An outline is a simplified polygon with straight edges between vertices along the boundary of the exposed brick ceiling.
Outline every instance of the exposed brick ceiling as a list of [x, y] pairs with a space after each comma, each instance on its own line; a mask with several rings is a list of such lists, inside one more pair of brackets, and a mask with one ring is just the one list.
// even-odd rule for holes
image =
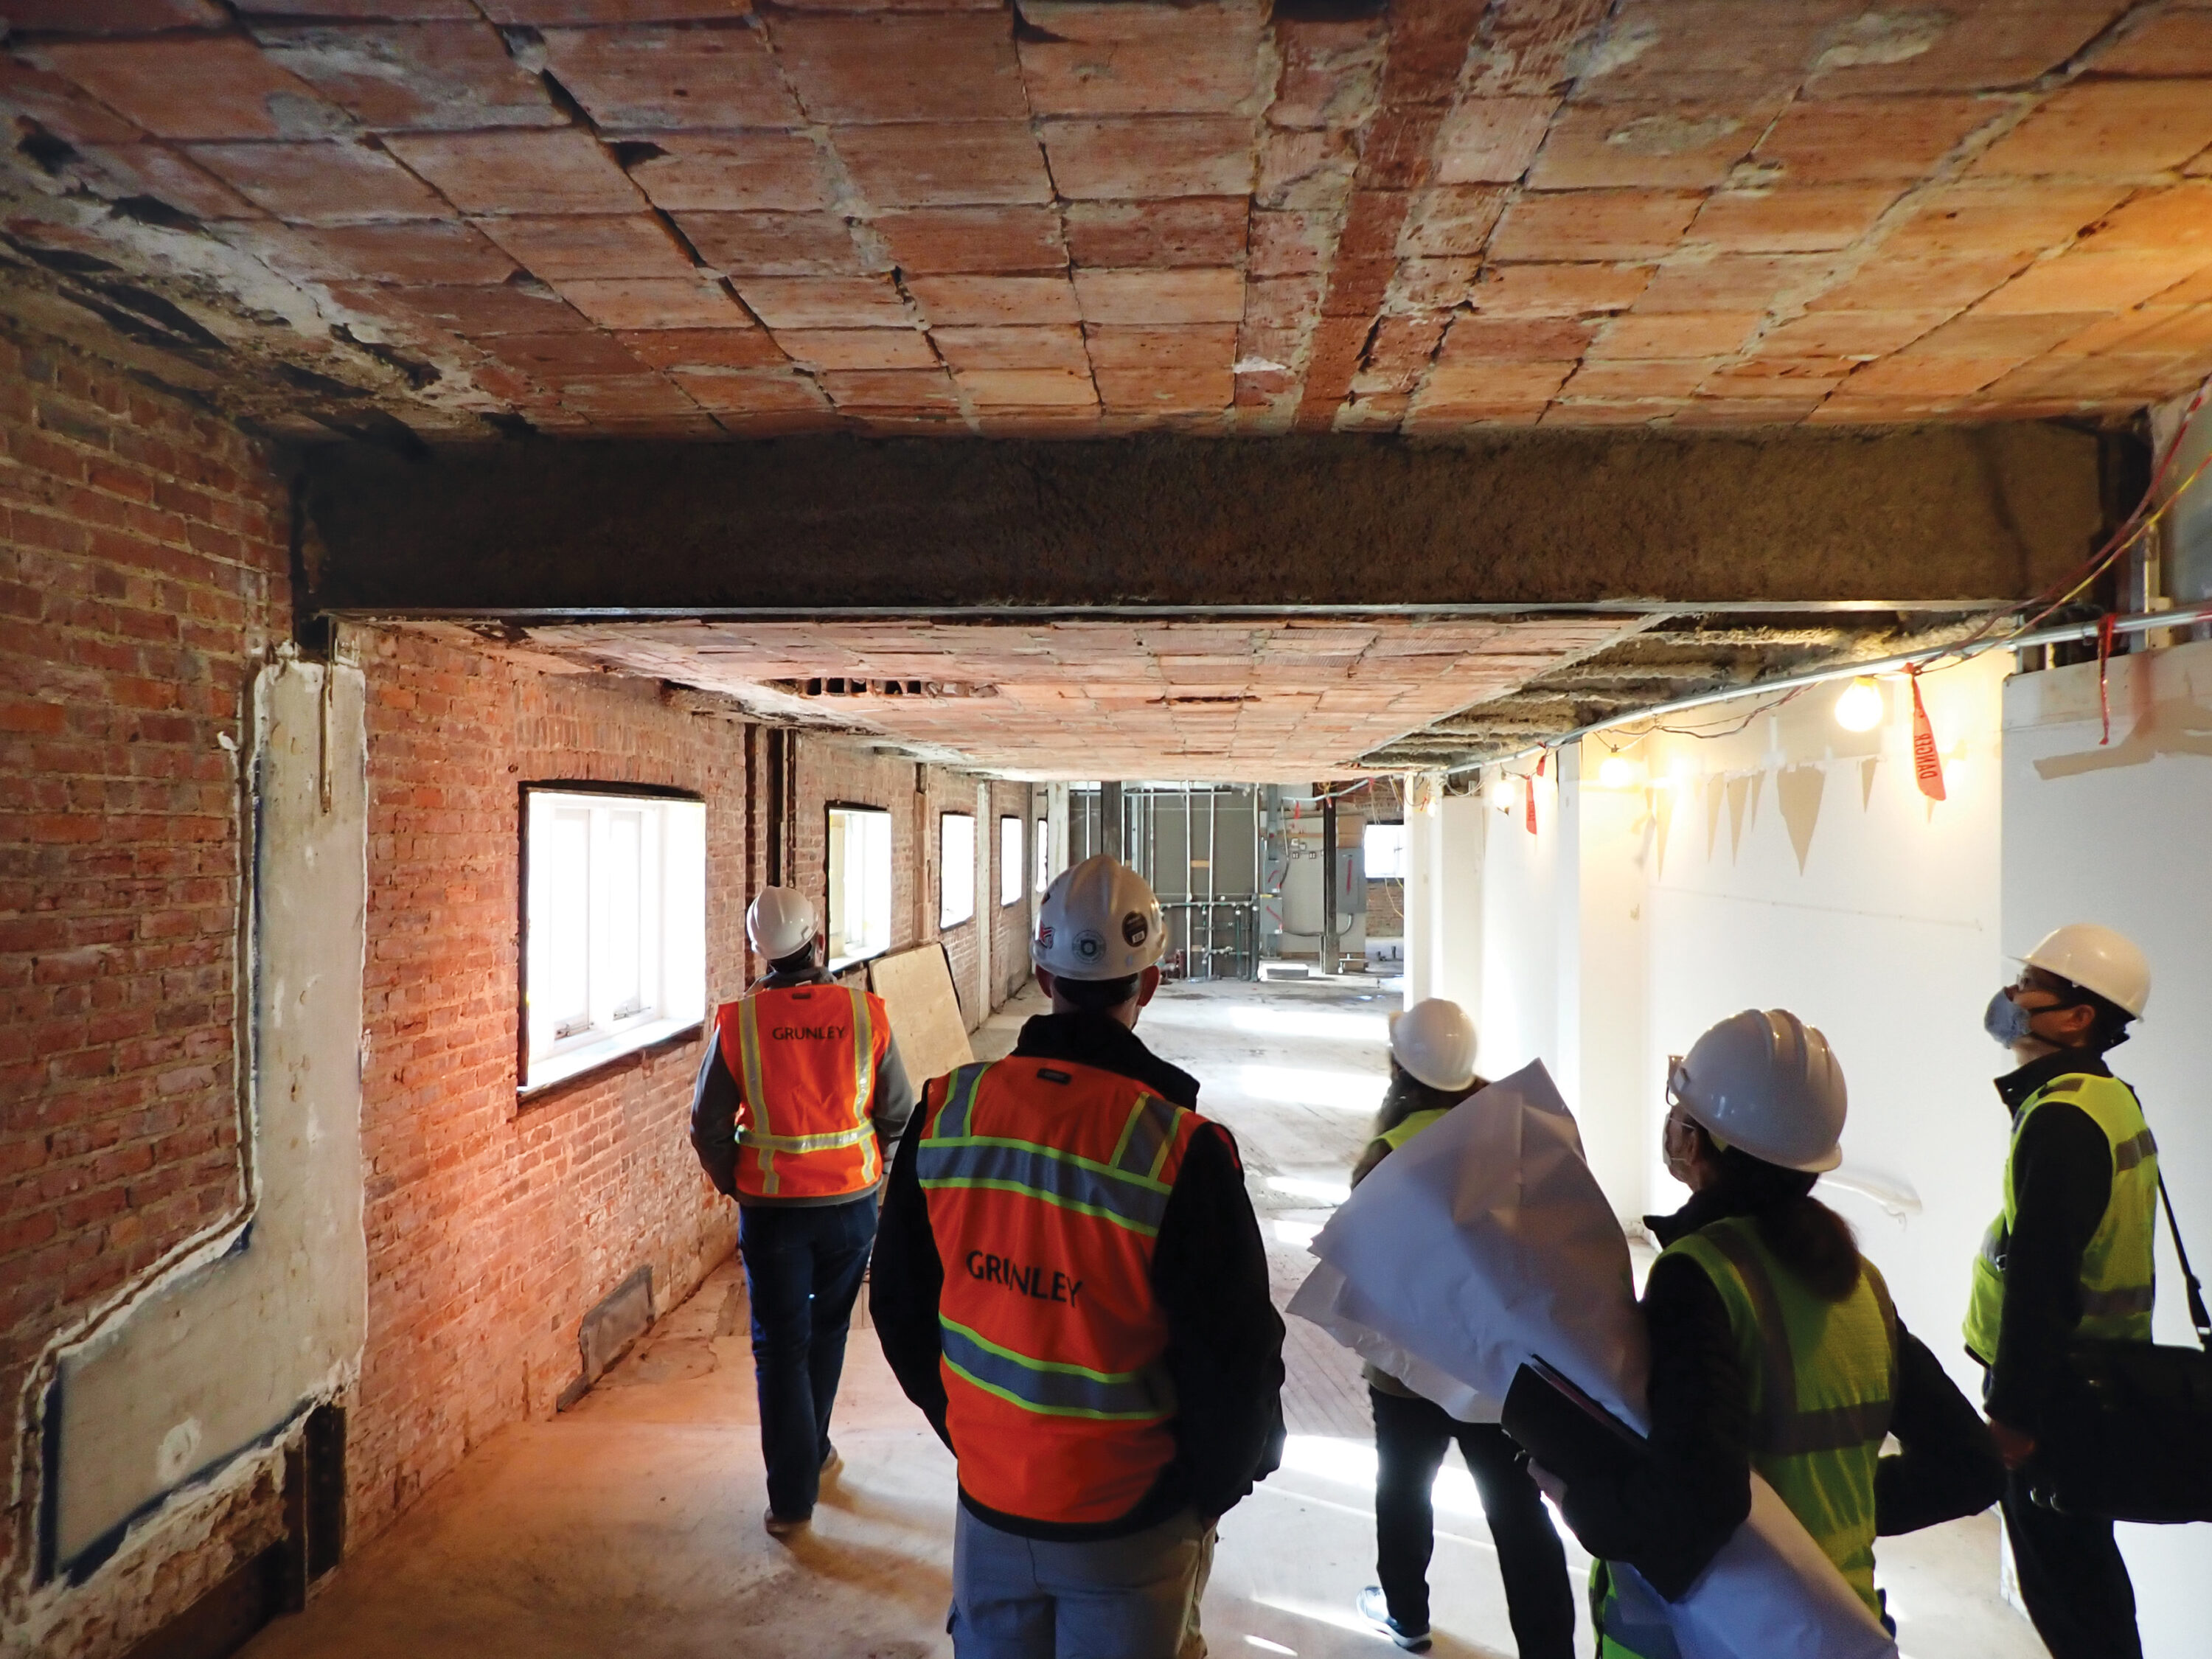
[[1221, 431], [1454, 429], [1487, 423], [1856, 423], [2118, 412], [2172, 393], [2212, 368], [2212, 4], [2111, 0], [1949, 0], [1942, 8], [1829, 0], [1220, 0], [1219, 4], [953, 0], [276, 0], [283, 15], [208, 0], [6, 0], [0, 93], [17, 124], [4, 207], [23, 293], [68, 298], [178, 364], [173, 380], [282, 430], [406, 428], [432, 442], [529, 425], [549, 433], [760, 434], [827, 427], [973, 434], [1111, 432], [1160, 422]]
[[915, 753], [1040, 781], [1158, 776], [1269, 781], [1340, 775], [1365, 753], [1590, 654], [1645, 625], [1644, 619], [1614, 617], [1436, 621], [1355, 617], [1231, 623], [1079, 621], [990, 625], [902, 622], [570, 624], [497, 632], [502, 648], [545, 653], [540, 663], [599, 667], [716, 693], [751, 713], [874, 734]]

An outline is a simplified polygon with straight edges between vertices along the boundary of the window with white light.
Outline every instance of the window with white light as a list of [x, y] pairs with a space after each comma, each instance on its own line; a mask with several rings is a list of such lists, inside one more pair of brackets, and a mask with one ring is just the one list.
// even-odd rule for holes
[[1406, 876], [1406, 826], [1401, 823], [1370, 823], [1365, 825], [1364, 834], [1364, 852], [1365, 875], [1369, 880], [1404, 879]]
[[969, 921], [975, 910], [975, 819], [971, 814], [944, 813], [940, 815], [939, 855], [939, 927], [945, 929]]
[[1002, 907], [1012, 905], [1022, 901], [1024, 895], [1023, 821], [1018, 816], [1002, 816], [1000, 820], [1000, 902]]
[[887, 810], [866, 807], [831, 806], [827, 811], [828, 915], [825, 933], [830, 968], [836, 970], [881, 954], [890, 948], [893, 859], [891, 815]]
[[1048, 819], [1042, 817], [1035, 819], [1033, 844], [1035, 870], [1034, 883], [1036, 893], [1042, 894], [1048, 890], [1050, 879]]
[[524, 1045], [520, 1089], [526, 1093], [544, 1089], [697, 1025], [705, 1017], [705, 805], [695, 798], [527, 785], [525, 791], [523, 859], [526, 873], [523, 963]]

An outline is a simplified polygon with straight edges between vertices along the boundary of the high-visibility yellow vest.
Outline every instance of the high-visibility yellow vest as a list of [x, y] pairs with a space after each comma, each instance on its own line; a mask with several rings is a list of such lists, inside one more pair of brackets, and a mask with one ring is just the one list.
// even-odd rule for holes
[[[2076, 1072], [2056, 1078], [2031, 1094], [2015, 1114], [2011, 1146], [2015, 1150], [2033, 1114], [2047, 1101], [2076, 1106], [2094, 1122], [2108, 1141], [2113, 1171], [2110, 1200], [2081, 1259], [2080, 1287], [2081, 1317], [2074, 1334], [2085, 1339], [2150, 1341], [2154, 1291], [2154, 1231], [2158, 1188], [2156, 1146], [2132, 1089], [2117, 1079]], [[1985, 1364], [1995, 1364], [2001, 1327], [2005, 1261], [2018, 1211], [2011, 1151], [2008, 1152], [2002, 1213], [1990, 1224], [1975, 1261], [1964, 1335], [1968, 1349]]]
[[[1898, 1364], [1897, 1318], [1885, 1284], [1872, 1263], [1863, 1263], [1859, 1282], [1841, 1302], [1825, 1301], [1779, 1261], [1759, 1237], [1755, 1221], [1741, 1217], [1725, 1218], [1679, 1240], [1662, 1254], [1695, 1261], [1716, 1287], [1728, 1313], [1738, 1361], [1749, 1386], [1752, 1467], [1769, 1483], [1878, 1619], [1884, 1608], [1873, 1583], [1876, 1465], [1893, 1409]], [[1601, 1562], [1592, 1576], [1601, 1654], [1626, 1659], [1668, 1659], [1674, 1643], [1662, 1620], [1630, 1617]]]
[[1441, 1119], [1450, 1108], [1433, 1108], [1419, 1110], [1410, 1114], [1394, 1127], [1376, 1137], [1385, 1142], [1394, 1152], [1419, 1133]]

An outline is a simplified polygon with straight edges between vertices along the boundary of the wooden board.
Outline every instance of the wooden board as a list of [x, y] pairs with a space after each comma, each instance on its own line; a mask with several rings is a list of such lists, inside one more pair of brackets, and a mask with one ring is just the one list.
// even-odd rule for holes
[[933, 943], [902, 952], [878, 958], [867, 964], [870, 988], [884, 1000], [904, 1066], [918, 1097], [927, 1082], [975, 1059], [943, 946]]

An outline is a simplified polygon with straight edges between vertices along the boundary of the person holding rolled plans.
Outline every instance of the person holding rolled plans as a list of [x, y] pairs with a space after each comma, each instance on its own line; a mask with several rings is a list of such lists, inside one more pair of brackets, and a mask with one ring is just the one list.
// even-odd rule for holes
[[[1875, 1540], [1986, 1510], [2003, 1490], [2003, 1468], [1986, 1427], [1929, 1351], [1900, 1324], [1880, 1272], [1861, 1257], [1847, 1224], [1810, 1194], [1820, 1173], [1838, 1166], [1847, 1105], [1844, 1076], [1823, 1035], [1788, 1012], [1743, 1012], [1714, 1026], [1670, 1066], [1663, 1145], [1667, 1166], [1692, 1193], [1675, 1215], [1646, 1219], [1662, 1247], [1643, 1298], [1650, 1343], [1649, 1456], [1569, 1485], [1538, 1465], [1532, 1471], [1594, 1557], [1592, 1595], [1602, 1659], [1677, 1659], [1672, 1626], [1644, 1586], [1670, 1600], [1686, 1593], [1750, 1512], [1752, 1470], [1769, 1483], [1875, 1616], [1893, 1631], [1875, 1579]], [[1629, 1562], [1641, 1577], [1613, 1574], [1608, 1562]], [[1903, 1449], [1881, 1455], [1890, 1434]]]

